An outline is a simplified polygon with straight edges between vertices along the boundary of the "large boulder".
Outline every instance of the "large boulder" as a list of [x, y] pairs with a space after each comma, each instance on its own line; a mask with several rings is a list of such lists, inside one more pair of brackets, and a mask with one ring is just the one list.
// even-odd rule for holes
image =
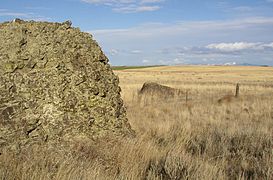
[[110, 133], [114, 135], [124, 135], [132, 133], [130, 126], [127, 121], [125, 111], [121, 97], [118, 77], [114, 75], [108, 63], [108, 59], [104, 54], [99, 46], [89, 33], [82, 32], [77, 28], [71, 27], [71, 22], [57, 23], [27, 21], [17, 20], [11, 22], [7, 22], [0, 24], [0, 150], [4, 147], [19, 147], [39, 142], [39, 143], [58, 139], [68, 141], [79, 138], [98, 138]]
[[170, 87], [153, 82], [145, 82], [139, 92], [139, 95], [151, 96], [155, 96], [162, 99], [165, 98], [165, 99], [176, 98], [180, 96], [184, 95], [184, 92], [181, 90]]

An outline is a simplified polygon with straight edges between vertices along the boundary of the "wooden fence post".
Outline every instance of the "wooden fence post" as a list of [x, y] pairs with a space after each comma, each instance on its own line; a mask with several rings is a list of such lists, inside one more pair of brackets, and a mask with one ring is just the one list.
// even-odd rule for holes
[[238, 82], [236, 85], [236, 91], [235, 96], [236, 98], [239, 97], [240, 86]]

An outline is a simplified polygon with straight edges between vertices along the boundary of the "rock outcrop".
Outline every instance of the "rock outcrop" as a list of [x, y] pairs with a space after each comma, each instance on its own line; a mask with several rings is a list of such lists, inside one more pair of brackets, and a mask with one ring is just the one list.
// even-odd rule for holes
[[16, 19], [14, 22], [7, 22], [0, 24], [0, 149], [8, 146], [18, 148], [27, 145], [39, 142], [39, 143], [59, 139], [67, 141], [79, 138], [97, 138], [110, 133], [117, 135], [123, 135], [132, 133], [130, 126], [126, 118], [126, 114], [120, 94], [120, 90], [118, 77], [114, 75], [108, 63], [108, 60], [97, 43], [92, 38], [91, 34], [82, 32], [77, 28], [71, 27], [71, 22], [57, 23], [26, 21]]
[[180, 96], [184, 94], [181, 90], [173, 88], [166, 86], [153, 82], [145, 82], [139, 92], [139, 95], [153, 96], [157, 96], [159, 98], [167, 98], [165, 99], [171, 98], [175, 98]]

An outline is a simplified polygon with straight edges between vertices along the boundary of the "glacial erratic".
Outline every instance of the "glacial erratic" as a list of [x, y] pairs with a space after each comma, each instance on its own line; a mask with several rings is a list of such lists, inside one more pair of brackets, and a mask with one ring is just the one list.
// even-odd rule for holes
[[124, 135], [132, 133], [129, 123], [127, 121], [125, 109], [120, 94], [120, 90], [118, 77], [113, 73], [108, 63], [108, 60], [97, 43], [89, 33], [82, 32], [77, 28], [71, 27], [71, 21], [60, 23], [25, 21], [17, 19], [11, 22], [0, 23], [0, 135], [0, 150], [6, 147], [20, 147], [31, 144], [57, 140], [71, 141], [76, 138], [86, 137], [87, 138], [97, 138], [110, 133], [116, 135]]

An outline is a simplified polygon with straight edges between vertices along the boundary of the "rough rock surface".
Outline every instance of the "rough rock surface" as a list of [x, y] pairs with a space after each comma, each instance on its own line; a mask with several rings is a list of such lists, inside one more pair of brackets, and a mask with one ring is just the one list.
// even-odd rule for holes
[[60, 139], [69, 141], [75, 139], [84, 137], [91, 138], [97, 138], [109, 133], [125, 135], [131, 132], [130, 126], [127, 121], [124, 107], [120, 94], [120, 90], [118, 78], [113, 73], [109, 66], [107, 58], [90, 34], [81, 32], [78, 28], [71, 28], [71, 22], [57, 23], [40, 22], [16, 20], [12, 22], [7, 22], [0, 24], [0, 149], [7, 146], [16, 148], [38, 142], [42, 142]]
[[174, 98], [180, 96], [184, 94], [184, 92], [178, 89], [173, 88], [166, 86], [153, 82], [145, 82], [139, 92], [139, 95], [157, 96], [160, 98]]

